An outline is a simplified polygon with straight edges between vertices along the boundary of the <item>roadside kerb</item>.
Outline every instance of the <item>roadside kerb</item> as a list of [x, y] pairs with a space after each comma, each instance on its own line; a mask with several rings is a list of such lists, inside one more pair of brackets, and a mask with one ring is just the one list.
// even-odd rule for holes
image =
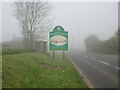
[[75, 65], [71, 59], [67, 56], [68, 58], [76, 69], [79, 75], [83, 81], [87, 84], [88, 88], [92, 88], [91, 89], [93, 88], [94, 89], [93, 85], [91, 85], [91, 84], [86, 77], [79, 68]]

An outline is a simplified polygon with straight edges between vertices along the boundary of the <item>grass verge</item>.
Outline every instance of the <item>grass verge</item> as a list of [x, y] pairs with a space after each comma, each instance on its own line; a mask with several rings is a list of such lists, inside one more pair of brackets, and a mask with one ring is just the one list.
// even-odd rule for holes
[[61, 55], [56, 55], [55, 60], [55, 64], [52, 63], [52, 57], [51, 55], [47, 55], [40, 53], [20, 53], [22, 54], [4, 55], [2, 57], [3, 67], [3, 88], [87, 88], [87, 87], [81, 79], [78, 74], [74, 67], [72, 65], [70, 61], [65, 57], [65, 60], [63, 61]]
[[0, 54], [0, 90], [2, 87], [2, 56]]

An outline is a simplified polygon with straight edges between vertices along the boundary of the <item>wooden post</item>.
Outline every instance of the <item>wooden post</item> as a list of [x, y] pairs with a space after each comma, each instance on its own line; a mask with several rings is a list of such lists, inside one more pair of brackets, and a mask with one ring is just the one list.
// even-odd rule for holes
[[63, 60], [64, 62], [64, 58], [65, 54], [64, 56], [65, 52], [64, 50], [63, 52]]
[[53, 51], [53, 65], [55, 61], [55, 51]]

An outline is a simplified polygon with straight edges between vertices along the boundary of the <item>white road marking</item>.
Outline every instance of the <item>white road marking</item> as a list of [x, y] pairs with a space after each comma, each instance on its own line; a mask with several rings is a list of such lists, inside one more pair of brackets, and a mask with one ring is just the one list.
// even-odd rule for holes
[[88, 88], [94, 88], [94, 87], [89, 81], [85, 75], [81, 72], [80, 68], [78, 68], [78, 66], [74, 63], [73, 62], [69, 57], [68, 57], [71, 62], [76, 68], [78, 72], [79, 72], [82, 77], [85, 77], [83, 78], [82, 78], [86, 84], [87, 84]]
[[[113, 66], [106, 62], [98, 60], [100, 61], [98, 62], [105, 64], [105, 65], [109, 65], [117, 69], [120, 69], [119, 67], [117, 67]], [[89, 59], [97, 61], [97, 59], [92, 57]], [[83, 56], [87, 58], [89, 57], [87, 56]]]
[[104, 64], [109, 65], [117, 69], [120, 69], [119, 67], [117, 67], [113, 66], [108, 63], [102, 61], [98, 61]]
[[120, 69], [119, 67], [115, 67], [116, 69]]
[[98, 61], [100, 62], [107, 65], [111, 65], [110, 64], [102, 61]]

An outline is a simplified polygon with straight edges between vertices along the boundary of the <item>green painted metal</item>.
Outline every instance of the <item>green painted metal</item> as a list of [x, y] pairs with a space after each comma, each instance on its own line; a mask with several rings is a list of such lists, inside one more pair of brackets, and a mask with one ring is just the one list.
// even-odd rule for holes
[[65, 29], [61, 26], [56, 26], [53, 30], [53, 31], [49, 33], [49, 50], [52, 51], [67, 51], [68, 49], [68, 32], [64, 30]]

